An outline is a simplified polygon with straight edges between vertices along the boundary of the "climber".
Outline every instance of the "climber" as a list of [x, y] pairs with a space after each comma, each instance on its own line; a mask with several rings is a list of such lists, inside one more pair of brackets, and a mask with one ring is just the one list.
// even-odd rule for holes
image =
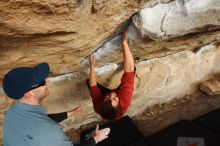
[[[7, 96], [17, 101], [7, 110], [3, 126], [3, 145], [6, 146], [64, 146], [72, 146], [74, 145], [67, 137], [61, 127], [56, 121], [61, 121], [66, 118], [67, 115], [74, 115], [74, 112], [77, 112], [78, 108], [69, 112], [53, 115], [50, 118], [47, 114], [46, 108], [42, 106], [43, 99], [49, 95], [48, 84], [47, 78], [49, 74], [49, 65], [46, 63], [42, 63], [34, 67], [24, 67], [16, 68], [10, 71], [4, 76], [3, 83], [3, 89]], [[79, 145], [83, 146], [93, 146], [97, 143], [107, 138], [110, 131], [109, 128], [99, 130], [98, 125], [93, 134], [92, 138], [88, 141]], [[50, 119], [52, 118], [56, 120]]]
[[121, 83], [117, 89], [111, 90], [107, 88], [103, 87], [103, 86], [96, 82], [95, 71], [95, 63], [96, 63], [95, 59], [93, 55], [90, 55], [90, 70], [89, 81], [87, 78], [87, 86], [89, 87], [95, 112], [101, 115], [102, 118], [108, 120], [116, 120], [123, 116], [124, 114], [127, 110], [130, 104], [132, 95], [134, 88], [134, 79], [135, 75], [134, 62], [133, 57], [130, 51], [127, 40], [127, 32], [126, 30], [123, 34], [121, 43], [122, 47], [123, 57], [124, 73], [121, 80]]

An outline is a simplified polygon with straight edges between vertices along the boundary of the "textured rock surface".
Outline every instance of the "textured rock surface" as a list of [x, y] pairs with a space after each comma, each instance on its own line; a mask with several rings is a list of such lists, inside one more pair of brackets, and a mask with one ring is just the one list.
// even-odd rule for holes
[[[51, 75], [55, 75], [67, 73], [80, 70], [83, 66], [80, 65], [84, 58], [93, 51], [97, 50], [102, 43], [117, 35], [127, 23], [123, 23], [142, 7], [152, 7], [146, 9], [156, 15], [147, 15], [150, 20], [160, 13], [165, 13], [166, 9], [162, 9], [155, 14], [155, 10], [158, 6], [157, 3], [166, 3], [171, 0], [153, 1], [155, 0], [145, 1], [118, 1], [114, 0], [108, 1], [88, 1], [90, 0], [74, 1], [44, 1], [40, 0], [32, 1], [21, 0], [15, 1], [0, 1], [1, 20], [0, 31], [0, 45], [1, 49], [0, 56], [1, 60], [0, 65], [0, 82], [5, 73], [12, 68], [25, 65], [32, 66], [40, 62], [46, 61], [50, 63], [51, 67]], [[187, 13], [187, 20], [184, 20], [184, 25], [174, 28], [180, 28], [184, 31], [175, 31], [176, 36], [184, 36], [180, 38], [174, 38], [168, 41], [162, 41], [156, 42], [146, 38], [140, 38], [141, 35], [136, 32], [131, 33], [133, 45], [133, 53], [137, 60], [141, 60], [155, 57], [155, 51], [157, 56], [162, 56], [176, 52], [180, 50], [193, 50], [215, 40], [219, 40], [218, 23], [219, 5], [218, 1], [210, 0], [205, 2], [202, 0], [200, 5], [191, 1], [181, 2], [177, 1], [166, 4], [158, 4], [166, 7], [173, 6], [172, 10], [169, 14], [170, 18], [178, 10], [173, 3], [182, 4], [177, 8], [188, 6], [190, 11], [194, 7], [204, 15], [198, 15], [198, 13]], [[181, 17], [175, 15], [172, 19], [178, 20], [177, 22], [169, 21], [166, 22], [166, 26], [175, 25]], [[158, 21], [150, 21], [150, 26], [154, 25], [156, 30]], [[117, 63], [121, 61], [115, 54], [111, 61], [116, 58]], [[197, 33], [196, 35], [189, 35], [190, 32]], [[109, 63], [105, 60], [99, 64]], [[143, 28], [141, 26], [137, 28], [139, 31]], [[138, 17], [142, 19], [139, 14], [134, 17]], [[198, 19], [195, 24], [191, 22]], [[157, 35], [156, 31], [151, 34]], [[163, 36], [162, 40], [168, 37]], [[206, 9], [201, 9], [206, 6]], [[174, 30], [169, 31], [174, 33]], [[157, 51], [162, 50], [161, 53]]]
[[[0, 60], [0, 84], [4, 74], [9, 70], [15, 67], [22, 66], [33, 66], [41, 62], [47, 61], [51, 67], [51, 76], [49, 79], [50, 96], [46, 99], [44, 104], [47, 106], [50, 113], [60, 112], [72, 109], [80, 105], [84, 105], [86, 110], [82, 112], [79, 116], [67, 120], [62, 123], [65, 129], [76, 128], [80, 126], [101, 119], [98, 115], [94, 113], [89, 93], [85, 83], [88, 76], [88, 66], [87, 56], [92, 52], [97, 60], [96, 74], [99, 82], [110, 88], [114, 88], [118, 86], [122, 73], [122, 53], [120, 47], [121, 33], [127, 26], [130, 47], [135, 59], [137, 70], [135, 80], [135, 90], [131, 105], [127, 114], [133, 117], [155, 104], [163, 104], [175, 98], [180, 98], [198, 89], [200, 82], [208, 78], [212, 75], [220, 72], [220, 50], [219, 43], [220, 37], [219, 12], [220, 4], [219, 0], [159, 0], [134, 0], [130, 1], [122, 0], [75, 0], [71, 1], [67, 0], [60, 1], [56, 0], [49, 1], [43, 0], [36, 0], [32, 1], [24, 0], [4, 0], [0, 2]], [[6, 109], [14, 102], [6, 97], [0, 87], [0, 125], [2, 125]], [[3, 132], [0, 129], [0, 138]], [[141, 8], [145, 8], [136, 14]]]
[[[117, 0], [108, 0], [110, 1], [102, 0], [53, 0], [49, 1], [45, 0], [4, 0], [0, 2], [0, 15], [1, 19], [0, 26], [0, 46], [1, 50], [0, 55], [1, 60], [0, 65], [0, 82], [5, 73], [12, 68], [25, 65], [32, 66], [40, 62], [46, 61], [51, 64], [51, 71], [52, 75], [55, 75], [67, 73], [79, 70], [81, 61], [89, 54], [95, 50], [95, 47], [101, 44], [109, 38], [118, 33], [123, 26], [125, 21], [131, 17], [134, 13], [138, 11], [143, 4], [148, 5], [154, 5], [158, 3], [158, 1], [152, 0], [140, 0], [138, 1], [134, 0], [130, 1], [124, 0], [119, 1]], [[159, 2], [167, 2], [171, 0], [162, 0]]]
[[[182, 97], [193, 90], [197, 88], [199, 82], [203, 80], [207, 75], [220, 72], [219, 60], [220, 56], [220, 48], [210, 44], [210, 45], [203, 47], [195, 53], [188, 51], [181, 52], [160, 58], [156, 58], [140, 62], [136, 64], [137, 69], [135, 83], [135, 90], [131, 105], [127, 114], [132, 117], [142, 112], [146, 108], [157, 103], [163, 103], [177, 97]], [[99, 116], [94, 113], [88, 90], [85, 83], [85, 80], [87, 76], [87, 72], [83, 71], [52, 78], [49, 79], [50, 96], [46, 99], [45, 104], [47, 106], [50, 113], [54, 113], [72, 109], [80, 105], [86, 105], [86, 110], [78, 116], [63, 123], [66, 129], [79, 127], [79, 126], [96, 120], [100, 120]], [[122, 73], [123, 73], [120, 66], [115, 66], [115, 68], [111, 68], [111, 74], [106, 66], [97, 69], [98, 81], [101, 83], [106, 85], [110, 88], [114, 88], [118, 86]], [[9, 102], [1, 93], [2, 100], [2, 106]]]
[[205, 93], [209, 95], [213, 95], [220, 94], [220, 76], [218, 75], [210, 79], [201, 83], [200, 85], [200, 89], [205, 92]]
[[[135, 92], [132, 104], [134, 104], [133, 108], [130, 108], [130, 115], [134, 115], [137, 114], [137, 110], [143, 109], [152, 102], [163, 102], [172, 98], [184, 95], [196, 87], [195, 83], [202, 81], [207, 75], [219, 72], [220, 71], [220, 67], [218, 64], [220, 53], [220, 48], [211, 44], [201, 48], [196, 53], [189, 51], [184, 51], [174, 54], [159, 58], [156, 58], [136, 63], [137, 71], [135, 83]], [[82, 103], [87, 103], [86, 101], [82, 101], [82, 99], [89, 100], [84, 97], [89, 97], [88, 90], [86, 86], [85, 81], [88, 76], [88, 71], [82, 71], [79, 73], [75, 73], [70, 75], [66, 75], [50, 79], [50, 87], [52, 92], [50, 98], [56, 102], [50, 102], [58, 105], [50, 108], [57, 107], [62, 104], [56, 100], [65, 100], [70, 102], [61, 101], [65, 104], [64, 109], [69, 106], [74, 105], [78, 105], [80, 101], [82, 105]], [[120, 65], [110, 64], [102, 67], [96, 68], [97, 76], [99, 82], [111, 88], [117, 87], [120, 82], [120, 79], [123, 72]], [[56, 109], [51, 110], [49, 111], [56, 111]], [[61, 99], [60, 97], [66, 97]]]
[[199, 1], [191, 0], [177, 0], [166, 4], [159, 4], [154, 7], [143, 9], [137, 14], [139, 15], [134, 16], [134, 20], [135, 24], [139, 29], [142, 36], [149, 36], [154, 39], [157, 40], [170, 38], [180, 36], [187, 34], [205, 30], [206, 29], [210, 29], [219, 28], [220, 20], [219, 21], [220, 7], [220, 0], [197, 0]]

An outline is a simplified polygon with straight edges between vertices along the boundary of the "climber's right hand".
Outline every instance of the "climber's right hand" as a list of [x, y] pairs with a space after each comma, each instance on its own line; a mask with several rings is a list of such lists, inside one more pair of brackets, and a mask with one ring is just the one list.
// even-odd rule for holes
[[94, 138], [96, 145], [99, 141], [100, 142], [105, 139], [108, 138], [108, 134], [110, 133], [110, 128], [99, 129], [99, 125], [97, 125], [95, 130], [93, 134], [93, 138]]

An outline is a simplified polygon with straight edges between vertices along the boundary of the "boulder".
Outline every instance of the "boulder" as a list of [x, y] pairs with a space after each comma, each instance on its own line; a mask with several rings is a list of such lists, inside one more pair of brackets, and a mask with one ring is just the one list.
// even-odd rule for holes
[[208, 80], [201, 83], [200, 85], [200, 89], [204, 92], [209, 95], [215, 95], [220, 94], [220, 76], [216, 76]]

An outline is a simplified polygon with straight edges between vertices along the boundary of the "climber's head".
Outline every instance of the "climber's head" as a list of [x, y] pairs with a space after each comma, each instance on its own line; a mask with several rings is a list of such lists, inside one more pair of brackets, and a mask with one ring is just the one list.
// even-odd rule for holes
[[100, 107], [100, 113], [102, 117], [103, 118], [109, 120], [113, 120], [117, 118], [119, 112], [118, 110], [119, 98], [115, 90], [111, 90], [111, 91], [104, 95], [104, 100]]

